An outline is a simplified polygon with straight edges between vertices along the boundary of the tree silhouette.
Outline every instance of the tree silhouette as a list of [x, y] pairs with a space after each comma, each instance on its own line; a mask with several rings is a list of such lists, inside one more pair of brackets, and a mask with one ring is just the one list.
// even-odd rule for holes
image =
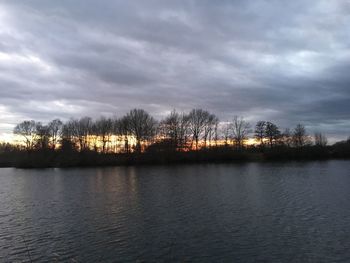
[[328, 141], [326, 136], [323, 134], [319, 132], [315, 132], [314, 137], [315, 145], [320, 147], [324, 147], [326, 146]]
[[305, 127], [301, 124], [297, 124], [297, 125], [294, 130], [293, 135], [293, 142], [294, 146], [299, 148], [304, 146], [309, 143], [308, 136], [307, 136]]
[[125, 120], [127, 123], [127, 128], [132, 136], [134, 136], [136, 140], [136, 150], [137, 152], [141, 152], [141, 145], [143, 141], [145, 141], [149, 140], [155, 135], [157, 122], [156, 121], [156, 120], [145, 111], [141, 109], [133, 109], [125, 116]]
[[240, 149], [242, 149], [244, 145], [244, 141], [246, 140], [248, 135], [250, 131], [250, 125], [249, 123], [245, 121], [243, 117], [234, 116], [231, 126], [232, 135], [232, 139], [235, 145]]
[[280, 137], [281, 133], [276, 125], [270, 122], [266, 122], [265, 128], [265, 132], [266, 138], [267, 138], [269, 142], [270, 148], [274, 147], [273, 146], [277, 141]]
[[35, 144], [36, 148], [41, 149], [47, 149], [49, 148], [50, 136], [49, 130], [49, 126], [45, 125], [44, 126], [41, 122], [37, 122], [36, 124], [36, 128], [35, 133], [36, 133]]
[[[256, 156], [256, 145], [243, 147], [251, 131], [249, 123], [242, 117], [234, 116], [232, 122], [220, 122], [217, 116], [202, 109], [193, 109], [188, 113], [179, 113], [174, 110], [158, 123], [150, 114], [141, 109], [133, 109], [121, 118], [103, 116], [96, 120], [86, 117], [78, 119], [70, 119], [63, 124], [59, 119], [55, 119], [46, 124], [32, 120], [27, 120], [17, 124], [13, 131], [17, 136], [22, 136], [25, 147], [30, 153], [21, 154], [23, 150], [21, 146], [14, 145], [10, 147], [0, 143], [0, 156], [6, 156], [7, 163], [24, 163], [30, 167], [45, 166], [105, 165], [144, 163], [181, 162], [244, 160], [251, 158], [274, 159], [297, 159], [328, 158], [332, 156], [336, 158], [350, 158], [350, 140], [337, 143], [331, 146], [327, 146], [327, 139], [325, 135], [318, 132], [314, 134], [314, 144], [313, 146], [303, 124], [299, 124], [291, 131], [288, 127], [282, 134], [275, 123], [262, 121], [256, 123], [253, 137], [262, 147], [267, 141], [271, 149]], [[216, 147], [211, 147], [213, 139]], [[281, 147], [274, 147], [277, 143]], [[227, 147], [232, 144], [236, 147]]]
[[293, 137], [289, 128], [286, 128], [282, 134], [281, 137], [281, 142], [287, 147], [291, 147], [293, 143]]
[[49, 136], [51, 141], [51, 145], [52, 149], [55, 149], [59, 141], [60, 136], [61, 136], [63, 124], [61, 120], [59, 119], [55, 119], [50, 122], [49, 121], [48, 128]]
[[162, 138], [168, 142], [170, 148], [174, 150], [179, 149], [177, 148], [182, 148], [186, 145], [188, 133], [188, 117], [184, 113], [180, 114], [173, 110], [165, 119], [160, 122], [159, 129], [159, 133], [161, 137]]
[[110, 140], [111, 136], [113, 132], [113, 123], [112, 119], [103, 117], [102, 117], [96, 121], [94, 127], [95, 125], [95, 132], [97, 137], [101, 139], [100, 140], [102, 145], [102, 152], [105, 153], [107, 149], [106, 148], [106, 144], [111, 141]]
[[195, 149], [198, 150], [198, 144], [200, 137], [204, 131], [208, 117], [211, 116], [209, 112], [202, 109], [192, 109], [188, 116], [189, 122], [189, 129], [192, 135], [192, 138], [191, 149], [193, 145], [193, 141], [195, 144]]
[[265, 146], [264, 145], [264, 140], [266, 132], [266, 122], [264, 121], [258, 121], [255, 127], [255, 136], [254, 134], [255, 139], [259, 142], [261, 147]]
[[26, 149], [29, 150], [33, 148], [36, 136], [36, 123], [34, 120], [30, 120], [28, 121], [24, 121], [16, 125], [13, 132], [14, 132], [14, 134], [23, 136], [23, 137], [25, 141]]

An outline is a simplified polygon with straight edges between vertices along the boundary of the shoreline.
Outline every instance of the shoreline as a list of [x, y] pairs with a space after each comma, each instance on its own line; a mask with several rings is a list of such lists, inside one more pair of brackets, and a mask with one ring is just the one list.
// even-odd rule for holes
[[185, 152], [165, 152], [149, 153], [113, 154], [109, 153], [105, 154], [99, 153], [93, 151], [64, 153], [57, 151], [51, 151], [45, 152], [41, 151], [12, 153], [6, 154], [7, 153], [0, 154], [0, 168], [38, 169], [55, 168], [81, 168], [104, 167], [153, 166], [162, 166], [202, 164], [241, 164], [254, 162], [265, 163], [271, 162], [280, 163], [318, 161], [341, 160], [350, 160], [350, 155], [339, 156], [329, 151], [318, 151], [317, 154], [309, 149], [299, 151], [295, 150], [286, 152], [273, 152], [259, 153], [246, 150], [242, 151], [234, 151], [230, 149], [218, 149], [214, 150], [209, 150]]

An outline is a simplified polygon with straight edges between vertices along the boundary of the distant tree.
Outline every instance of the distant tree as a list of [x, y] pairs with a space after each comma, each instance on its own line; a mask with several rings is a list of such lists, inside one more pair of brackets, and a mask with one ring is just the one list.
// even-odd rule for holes
[[244, 144], [244, 142], [247, 138], [248, 135], [250, 131], [250, 125], [249, 123], [245, 121], [243, 117], [234, 116], [231, 126], [231, 128], [232, 136], [231, 136], [234, 143], [239, 149], [243, 148]]
[[261, 147], [265, 146], [264, 145], [264, 141], [266, 130], [265, 132], [266, 126], [266, 122], [264, 121], [258, 121], [255, 127], [255, 132], [254, 136], [257, 141], [259, 142]]
[[178, 138], [178, 148], [181, 150], [183, 150], [188, 147], [187, 142], [188, 144], [189, 130], [189, 116], [184, 113], [182, 113], [181, 112], [179, 121]]
[[209, 142], [209, 147], [214, 133], [215, 127], [219, 121], [218, 117], [217, 117], [213, 114], [208, 114], [206, 118], [204, 129], [203, 137], [204, 143], [204, 147], [207, 147], [207, 142]]
[[273, 146], [277, 141], [280, 137], [281, 133], [278, 127], [274, 124], [270, 122], [266, 122], [265, 131], [266, 139], [267, 137], [270, 147], [272, 148]]
[[114, 128], [118, 137], [121, 137], [124, 143], [124, 153], [130, 153], [130, 146], [129, 139], [131, 135], [132, 137], [131, 130], [129, 127], [129, 121], [126, 115], [120, 119], [116, 119], [114, 126]]
[[301, 124], [297, 124], [297, 125], [294, 130], [293, 135], [293, 143], [295, 147], [302, 147], [308, 144], [309, 144], [309, 139], [307, 134], [306, 131], [305, 127]]
[[210, 114], [209, 112], [202, 109], [192, 109], [188, 116], [189, 124], [189, 129], [192, 135], [192, 141], [191, 148], [193, 147], [193, 143], [195, 143], [195, 149], [198, 150], [198, 143], [201, 136], [204, 131], [205, 127], [207, 123], [207, 120]]
[[72, 119], [70, 119], [70, 120], [63, 124], [62, 129], [62, 134], [61, 132], [62, 139], [62, 143], [63, 145], [63, 140], [67, 146], [69, 144], [75, 145], [76, 143], [76, 139], [74, 136], [74, 128], [76, 120]]
[[320, 147], [324, 147], [326, 146], [328, 141], [326, 136], [323, 134], [319, 132], [316, 132], [314, 135], [314, 137], [315, 145]]
[[41, 122], [37, 122], [36, 125], [36, 129], [35, 134], [36, 132], [35, 144], [36, 148], [41, 149], [47, 149], [49, 148], [49, 144], [50, 138], [49, 128], [47, 125], [43, 125]]
[[89, 135], [91, 134], [92, 124], [92, 119], [89, 117], [84, 117], [80, 119], [79, 119], [77, 123], [76, 129], [76, 133], [79, 141], [80, 148], [81, 150], [85, 150], [89, 149]]
[[89, 141], [90, 145], [92, 145], [95, 152], [98, 152], [99, 148], [100, 148], [98, 144], [99, 142], [99, 133], [97, 125], [97, 121], [92, 121], [91, 128], [90, 127]]
[[231, 133], [232, 123], [228, 122], [227, 123], [223, 123], [221, 127], [221, 131], [223, 138], [225, 147], [226, 146], [228, 146], [230, 137], [231, 137]]
[[115, 116], [111, 118], [112, 125], [111, 130], [112, 130], [111, 135], [111, 148], [114, 153], [117, 153], [119, 149], [119, 142], [122, 141], [122, 137], [119, 133], [119, 119]]
[[160, 136], [168, 142], [170, 147], [174, 150], [179, 149], [177, 148], [181, 149], [186, 145], [188, 130], [188, 118], [184, 113], [180, 114], [173, 110], [165, 119], [160, 122], [159, 129]]
[[33, 120], [27, 121], [29, 120], [25, 121], [24, 121], [16, 125], [13, 132], [14, 132], [14, 134], [23, 136], [25, 145], [27, 150], [33, 149], [34, 144], [36, 137], [36, 122]]
[[155, 136], [157, 122], [156, 121], [156, 120], [145, 111], [141, 109], [132, 109], [126, 116], [125, 122], [126, 121], [127, 122], [127, 126], [129, 130], [131, 135], [135, 137], [136, 141], [136, 150], [137, 152], [141, 152], [141, 146], [142, 142], [145, 142], [153, 138], [154, 134]]
[[174, 151], [177, 147], [178, 145], [178, 139], [180, 119], [180, 115], [174, 109], [165, 119], [160, 122], [159, 129], [160, 136], [169, 143], [170, 149], [171, 147]]
[[65, 140], [70, 140], [73, 144], [77, 144], [79, 149], [82, 151], [87, 150], [89, 147], [89, 137], [92, 133], [93, 123], [91, 118], [89, 117], [83, 117], [83, 118], [76, 120], [78, 119], [72, 119], [66, 123], [63, 127], [63, 135]]
[[219, 136], [219, 126], [220, 122], [218, 118], [215, 120], [214, 129], [214, 142], [216, 147], [218, 146]]
[[282, 144], [283, 144], [288, 147], [291, 147], [293, 143], [293, 137], [289, 128], [286, 128], [282, 134], [281, 136], [281, 140]]
[[61, 120], [59, 119], [55, 119], [48, 123], [48, 131], [50, 140], [51, 148], [54, 149], [55, 149], [59, 141], [60, 136], [61, 136], [63, 124]]
[[102, 145], [102, 152], [105, 153], [106, 151], [106, 144], [111, 141], [110, 140], [111, 136], [113, 132], [113, 123], [112, 119], [108, 119], [104, 117], [102, 117], [96, 121], [95, 124], [95, 132], [97, 136], [100, 140]]

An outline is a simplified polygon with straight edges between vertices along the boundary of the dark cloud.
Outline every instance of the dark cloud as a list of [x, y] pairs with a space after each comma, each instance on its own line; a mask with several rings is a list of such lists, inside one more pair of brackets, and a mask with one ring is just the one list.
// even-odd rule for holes
[[252, 122], [262, 119], [274, 121], [283, 127], [293, 126], [300, 121], [311, 131], [324, 131], [333, 138], [343, 139], [350, 134], [350, 61], [350, 33], [348, 29], [350, 9], [348, 1], [304, 0], [288, 1], [197, 1], [193, 0], [171, 1], [110, 1], [80, 0], [76, 1], [12, 0], [0, 2], [0, 133], [10, 132], [14, 123], [24, 119], [36, 119], [44, 121], [58, 117], [65, 119], [74, 116], [120, 115], [134, 107], [143, 107], [159, 118], [173, 108], [188, 110], [194, 107], [202, 107], [217, 113], [222, 120], [228, 120], [237, 114], [245, 116]]

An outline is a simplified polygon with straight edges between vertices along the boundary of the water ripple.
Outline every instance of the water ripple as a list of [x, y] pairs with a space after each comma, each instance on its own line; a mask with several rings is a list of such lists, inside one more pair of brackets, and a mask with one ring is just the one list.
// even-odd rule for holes
[[28, 170], [2, 169], [0, 175], [0, 262], [55, 262], [236, 262], [350, 262], [350, 212], [348, 200], [350, 200], [350, 162], [335, 161], [322, 163], [256, 164], [234, 165], [206, 165], [159, 167], [53, 170]]

